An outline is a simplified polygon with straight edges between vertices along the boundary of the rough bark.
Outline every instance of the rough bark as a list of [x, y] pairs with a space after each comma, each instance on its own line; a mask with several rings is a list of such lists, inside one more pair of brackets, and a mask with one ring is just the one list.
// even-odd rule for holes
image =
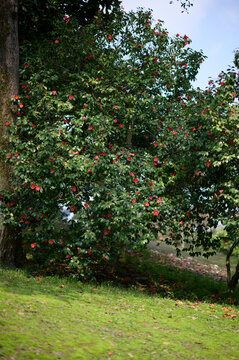
[[230, 258], [233, 252], [234, 248], [234, 243], [229, 250], [227, 254], [226, 260], [227, 276], [227, 281], [228, 289], [232, 292], [234, 292], [235, 288], [239, 281], [239, 261], [237, 264], [235, 272], [232, 277], [231, 272]]
[[234, 292], [235, 289], [237, 284], [238, 284], [239, 280], [239, 263], [238, 261], [236, 268], [234, 275], [233, 275], [228, 283], [228, 289], [232, 292]]
[[[5, 159], [3, 157], [3, 151], [8, 149], [8, 142], [5, 136], [7, 127], [5, 125], [6, 121], [14, 122], [14, 115], [11, 106], [11, 95], [18, 95], [18, 80], [19, 58], [18, 33], [18, 22], [17, 20], [18, 0], [0, 0], [0, 191], [12, 191], [10, 183], [12, 170], [10, 166], [5, 163]], [[19, 265], [22, 252], [21, 249], [21, 243], [19, 233], [17, 230], [8, 225], [4, 224], [4, 220], [0, 218], [0, 263], [9, 266], [14, 266]]]
[[127, 136], [127, 147], [130, 148], [132, 147], [132, 142], [133, 132], [134, 120], [132, 120], [132, 121], [129, 125]]

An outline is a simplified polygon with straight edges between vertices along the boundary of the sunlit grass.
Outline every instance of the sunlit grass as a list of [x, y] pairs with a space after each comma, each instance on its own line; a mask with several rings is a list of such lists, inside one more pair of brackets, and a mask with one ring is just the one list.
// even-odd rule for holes
[[[239, 329], [239, 309], [234, 305], [219, 304], [208, 298], [206, 302], [188, 300], [186, 295], [180, 299], [173, 300], [171, 291], [158, 286], [164, 292], [157, 294], [157, 285], [153, 279], [156, 273], [151, 278], [151, 284], [143, 284], [143, 277], [133, 284], [133, 280], [128, 280], [128, 288], [104, 284], [100, 286], [92, 284], [84, 284], [72, 279], [53, 277], [32, 277], [21, 271], [0, 269], [0, 358], [21, 360], [22, 359], [100, 359], [178, 359], [239, 359], [238, 343]], [[159, 284], [163, 284], [163, 277], [166, 286], [170, 287], [171, 279], [166, 280], [168, 270], [161, 268], [161, 279]], [[191, 299], [190, 288], [193, 284], [188, 280], [187, 290], [189, 299]], [[148, 262], [148, 271], [152, 270], [153, 263]], [[175, 278], [175, 273], [172, 278], [180, 284], [179, 277]], [[202, 286], [198, 283], [194, 286]], [[157, 263], [155, 267], [160, 268]]]

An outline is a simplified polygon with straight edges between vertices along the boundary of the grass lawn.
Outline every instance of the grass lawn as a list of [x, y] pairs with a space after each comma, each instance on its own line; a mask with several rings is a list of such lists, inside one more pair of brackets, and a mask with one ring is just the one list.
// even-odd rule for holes
[[[238, 292], [232, 297], [226, 292], [225, 281], [216, 281], [211, 278], [176, 268], [169, 268], [164, 264], [158, 263], [159, 259], [150, 257], [137, 263], [138, 269], [139, 280], [134, 282], [129, 280], [128, 288], [106, 284], [98, 285], [81, 283], [70, 279], [54, 277], [33, 277], [24, 272], [17, 270], [0, 269], [0, 359], [8, 360], [35, 359], [70, 359], [74, 360], [95, 359], [150, 359], [200, 359], [211, 360], [215, 359], [239, 360], [239, 308], [236, 299]], [[137, 274], [135, 268], [132, 277]]]

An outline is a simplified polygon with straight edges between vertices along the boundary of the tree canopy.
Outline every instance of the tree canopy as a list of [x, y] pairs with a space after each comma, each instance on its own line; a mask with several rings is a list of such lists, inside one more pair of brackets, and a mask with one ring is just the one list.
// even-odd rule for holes
[[120, 0], [76, 0], [72, 1], [68, 0], [64, 1], [60, 0], [49, 0], [45, 1], [41, 0], [19, 0], [19, 36], [21, 45], [25, 40], [38, 42], [42, 38], [50, 37], [54, 27], [54, 19], [58, 19], [66, 16], [69, 18], [74, 17], [75, 21], [77, 21], [79, 25], [87, 25], [97, 14], [99, 8], [103, 14], [104, 20], [110, 20], [110, 13], [115, 9], [119, 8], [120, 4]]

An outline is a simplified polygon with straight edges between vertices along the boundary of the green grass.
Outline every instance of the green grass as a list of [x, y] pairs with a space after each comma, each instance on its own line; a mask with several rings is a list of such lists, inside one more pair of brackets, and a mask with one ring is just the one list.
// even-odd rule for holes
[[[134, 283], [128, 278], [128, 289], [105, 284], [98, 286], [91, 284], [83, 284], [74, 280], [51, 277], [32, 277], [21, 271], [0, 269], [0, 359], [8, 360], [35, 359], [70, 359], [74, 360], [95, 359], [158, 359], [200, 359], [211, 360], [216, 359], [235, 360], [239, 358], [238, 340], [239, 336], [239, 308], [234, 305], [223, 305], [220, 291], [225, 292], [223, 283], [175, 269], [175, 273], [166, 266], [159, 266], [157, 258], [141, 258], [139, 263], [130, 260], [132, 274], [139, 277]], [[189, 300], [195, 297], [192, 279], [199, 281], [195, 286], [200, 286], [200, 281], [204, 281], [203, 286], [212, 286], [211, 282], [220, 285], [216, 302], [206, 296], [204, 302], [199, 301], [193, 302]], [[178, 286], [173, 294], [170, 286], [173, 280]], [[162, 278], [156, 281], [160, 272]], [[179, 291], [179, 287], [184, 284], [184, 288]], [[154, 274], [147, 275], [148, 270]], [[151, 289], [152, 295], [147, 291]]]

